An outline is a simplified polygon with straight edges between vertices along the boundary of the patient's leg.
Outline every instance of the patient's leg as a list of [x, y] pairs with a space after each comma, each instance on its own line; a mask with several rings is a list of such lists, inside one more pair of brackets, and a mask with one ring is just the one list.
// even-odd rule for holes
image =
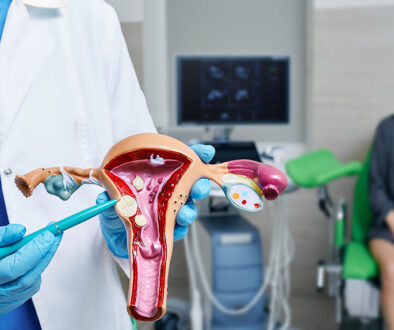
[[370, 243], [370, 247], [372, 254], [377, 262], [379, 266], [381, 274], [382, 284], [381, 297], [384, 316], [387, 327], [390, 330], [394, 330], [394, 244], [386, 240], [382, 239], [373, 239]]

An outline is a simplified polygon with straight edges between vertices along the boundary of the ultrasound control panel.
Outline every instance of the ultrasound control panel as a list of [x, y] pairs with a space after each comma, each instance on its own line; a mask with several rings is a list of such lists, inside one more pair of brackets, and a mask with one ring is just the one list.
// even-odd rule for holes
[[217, 164], [239, 159], [246, 159], [260, 162], [261, 160], [260, 156], [257, 150], [255, 143], [251, 141], [232, 141], [224, 142], [212, 141], [204, 142], [204, 144], [212, 145], [215, 149], [215, 153], [214, 157], [211, 161], [210, 164]]

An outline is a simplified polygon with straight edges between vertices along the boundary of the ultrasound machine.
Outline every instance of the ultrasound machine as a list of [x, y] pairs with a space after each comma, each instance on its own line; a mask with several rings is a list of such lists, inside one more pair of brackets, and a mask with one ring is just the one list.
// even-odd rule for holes
[[[201, 330], [257, 330], [266, 329], [270, 321], [272, 328], [276, 328], [275, 322], [269, 320], [268, 306], [269, 301], [263, 288], [265, 281], [262, 239], [258, 228], [227, 203], [221, 190], [213, 186], [210, 198], [199, 203], [199, 217], [191, 229], [191, 233], [185, 241], [185, 250], [188, 266], [191, 290], [190, 314], [192, 329]], [[212, 163], [224, 162], [236, 159], [248, 159], [256, 161], [268, 161], [272, 164], [276, 152], [266, 152], [262, 155], [254, 141], [230, 141], [231, 126], [237, 125], [286, 124], [289, 120], [289, 75], [290, 61], [289, 57], [272, 57], [268, 56], [252, 57], [206, 57], [179, 56], [177, 60], [177, 125], [213, 125], [217, 127], [213, 141], [201, 141], [215, 147], [216, 153]], [[175, 327], [171, 320], [171, 310], [175, 313], [180, 310], [176, 303], [170, 299], [168, 307], [169, 313], [156, 329], [168, 329], [164, 325]], [[178, 329], [184, 328], [178, 322]]]

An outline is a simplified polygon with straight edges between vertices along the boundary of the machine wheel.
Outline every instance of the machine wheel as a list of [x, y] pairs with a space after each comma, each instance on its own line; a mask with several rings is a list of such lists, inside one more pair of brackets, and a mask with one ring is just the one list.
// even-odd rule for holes
[[178, 328], [178, 323], [179, 319], [177, 315], [176, 314], [167, 312], [163, 317], [163, 318], [155, 322], [154, 327], [155, 330], [177, 330]]

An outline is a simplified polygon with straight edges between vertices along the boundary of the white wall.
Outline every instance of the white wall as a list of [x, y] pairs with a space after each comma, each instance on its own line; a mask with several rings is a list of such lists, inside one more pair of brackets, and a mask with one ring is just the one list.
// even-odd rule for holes
[[193, 1], [177, 0], [145, 0], [144, 33], [144, 75], [145, 93], [151, 113], [155, 122], [165, 133], [184, 140], [194, 137], [205, 139], [205, 127], [197, 125], [178, 126], [176, 120], [177, 99], [176, 90], [176, 58], [180, 55], [230, 55], [234, 56], [253, 55], [289, 56], [291, 61], [290, 86], [290, 124], [276, 124], [260, 126], [256, 125], [237, 126], [232, 133], [232, 139], [266, 141], [304, 143], [308, 138], [308, 126], [304, 119], [308, 118], [309, 98], [306, 89], [311, 73], [311, 63], [312, 51], [310, 43], [310, 30], [312, 2], [302, 0], [197, 0]]
[[[144, 19], [143, 12], [143, 0], [107, 0], [116, 10], [121, 21], [122, 22], [140, 22]], [[315, 0], [315, 7], [318, 9], [343, 8], [348, 7], [371, 6], [390, 5], [394, 5], [394, 0]]]
[[107, 2], [111, 4], [115, 9], [118, 15], [121, 22], [141, 22], [143, 19], [143, 0], [107, 0]]
[[389, 5], [394, 5], [394, 0], [315, 0], [315, 7], [318, 9], [342, 8], [349, 7], [372, 6]]

